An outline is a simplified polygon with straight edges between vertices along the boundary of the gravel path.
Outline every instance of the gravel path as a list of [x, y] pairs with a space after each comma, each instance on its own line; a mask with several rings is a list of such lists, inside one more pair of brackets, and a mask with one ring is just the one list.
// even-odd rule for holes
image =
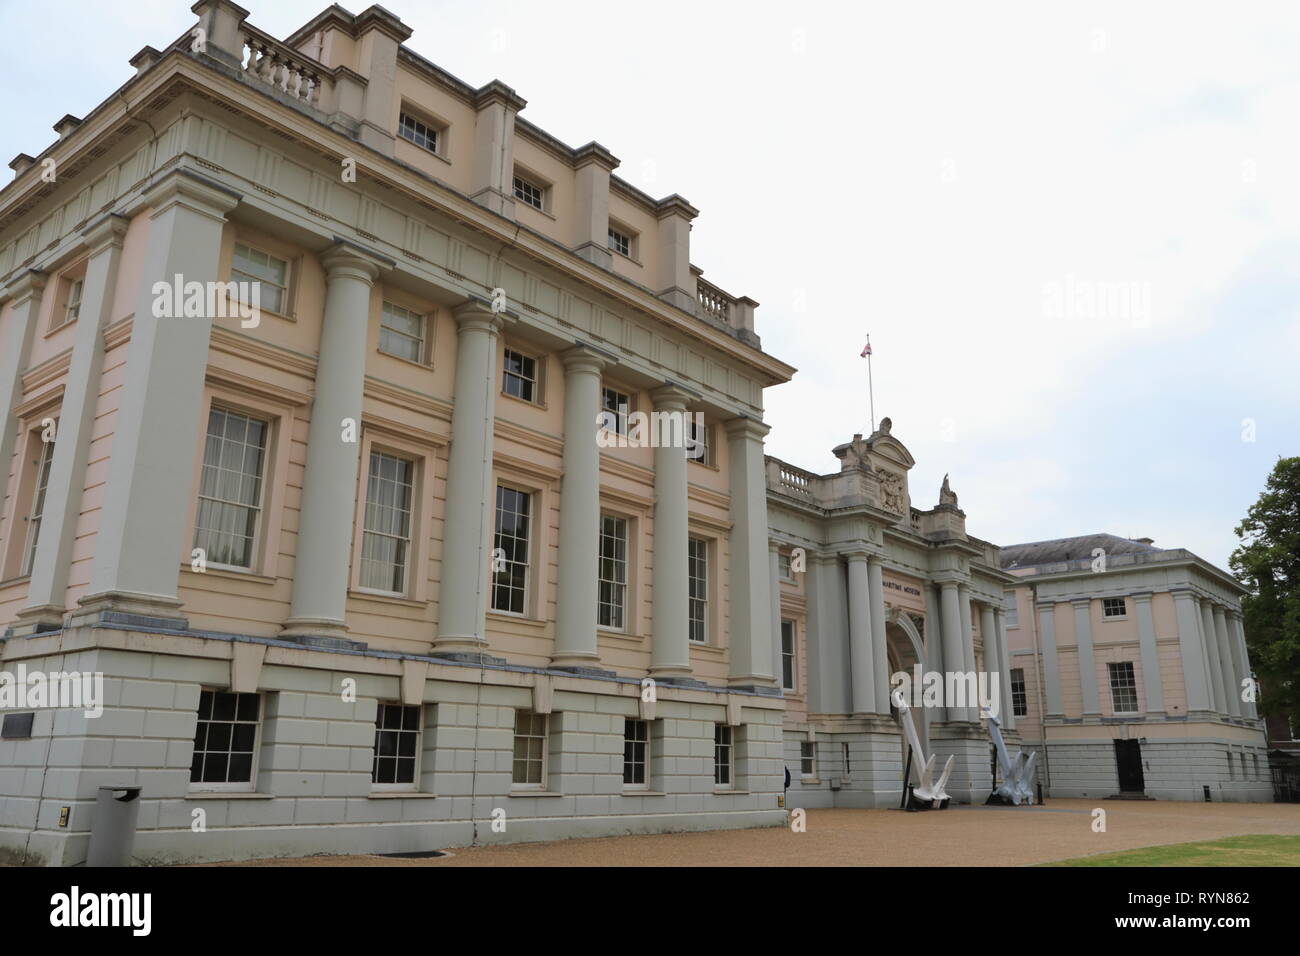
[[[1241, 834], [1300, 834], [1300, 804], [1222, 804], [1073, 800], [1061, 799], [1042, 807], [1006, 808], [956, 806], [946, 811], [911, 813], [893, 810], [809, 809], [806, 833], [775, 828], [581, 839], [539, 843], [456, 848], [447, 857], [419, 860], [358, 856], [290, 858], [217, 865], [314, 866], [652, 866], [731, 865], [751, 866], [970, 865], [1024, 865], [1153, 845], [1205, 840]], [[1092, 832], [1093, 808], [1106, 810], [1106, 833]]]

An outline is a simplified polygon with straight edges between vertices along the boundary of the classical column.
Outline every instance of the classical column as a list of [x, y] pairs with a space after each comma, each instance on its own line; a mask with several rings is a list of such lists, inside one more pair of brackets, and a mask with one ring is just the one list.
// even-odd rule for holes
[[104, 351], [102, 333], [111, 316], [123, 239], [130, 220], [115, 214], [104, 214], [81, 233], [90, 251], [83, 280], [81, 305], [74, 331], [74, 342], [68, 368], [47, 489], [41, 531], [29, 581], [27, 604], [18, 616], [33, 626], [58, 625], [63, 618], [70, 565], [96, 408], [98, 403]]
[[1234, 656], [1234, 643], [1229, 636], [1224, 608], [1216, 603], [1211, 610], [1215, 628], [1215, 637], [1222, 669], [1225, 695], [1226, 712], [1232, 716], [1242, 716], [1241, 686], [1239, 674]]
[[1013, 696], [1011, 687], [1009, 650], [1005, 630], [1004, 611], [1002, 607], [994, 607], [995, 629], [999, 651], [999, 661], [1001, 668], [1000, 688], [1003, 726], [1008, 731], [1014, 730], [1016, 725]]
[[1188, 712], [1199, 711], [1208, 711], [1212, 709], [1202, 634], [1201, 612], [1196, 597], [1190, 590], [1174, 590], [1174, 595], [1179, 636], [1180, 650]]
[[878, 556], [872, 554], [868, 560], [868, 576], [872, 641], [872, 653], [875, 689], [876, 712], [887, 716], [890, 712], [889, 693], [889, 674], [882, 567]]
[[[1239, 610], [1230, 609], [1228, 614], [1230, 635], [1233, 639], [1237, 657], [1240, 663], [1238, 673], [1240, 680], [1253, 679], [1249, 658], [1248, 647], [1245, 638], [1242, 616]], [[1253, 719], [1257, 718], [1258, 714], [1255, 700], [1242, 701], [1242, 708], [1243, 716]]]
[[1132, 595], [1137, 623], [1143, 674], [1143, 683], [1146, 701], [1146, 712], [1150, 714], [1160, 714], [1164, 712], [1164, 704], [1160, 668], [1152, 608], [1152, 593], [1146, 592]]
[[[0, 316], [5, 316], [0, 331], [0, 462], [7, 480], [17, 437], [18, 421], [13, 409], [22, 402], [22, 376], [27, 363], [47, 276], [39, 271], [29, 270], [17, 276], [0, 294], [0, 303], [8, 299], [7, 313], [0, 304]], [[0, 539], [7, 543], [15, 534], [20, 538], [25, 534], [21, 515], [10, 514], [7, 526], [0, 525]], [[4, 520], [3, 508], [0, 506], [0, 521]], [[0, 548], [0, 554], [7, 552], [7, 548]]]
[[770, 673], [774, 638], [771, 628], [771, 585], [766, 556], [768, 537], [766, 485], [763, 439], [770, 429], [760, 421], [747, 417], [728, 420], [725, 427], [728, 438], [731, 529], [730, 544], [730, 572], [729, 685], [737, 686], [769, 687], [778, 680]]
[[[689, 644], [688, 517], [687, 467], [686, 448], [671, 442], [660, 441], [654, 449], [655, 484], [654, 531], [652, 574], [652, 639], [651, 672], [655, 676], [674, 677], [688, 676], [691, 671]], [[674, 415], [682, 423], [690, 393], [670, 383], [651, 392], [655, 413]]]
[[875, 713], [877, 709], [874, 674], [874, 659], [868, 565], [866, 552], [854, 552], [847, 555], [848, 565], [848, 605], [850, 662], [852, 694], [852, 712], [856, 714]]
[[[960, 672], [965, 668], [965, 655], [963, 647], [962, 619], [959, 604], [959, 591], [956, 582], [946, 581], [941, 584], [941, 605], [944, 670], [949, 673]], [[947, 720], [952, 721], [968, 721], [973, 719], [966, 706], [958, 706], [955, 701], [947, 700]], [[945, 679], [945, 691], [950, 684]]]
[[826, 578], [834, 572], [835, 568], [824, 568], [822, 555], [809, 552], [807, 559], [807, 568], [804, 580], [806, 611], [804, 635], [806, 652], [805, 666], [806, 704], [809, 712], [824, 713], [831, 709], [828, 702], [835, 698], [835, 690], [831, 682], [829, 655], [829, 632], [833, 624], [827, 602]]
[[1206, 654], [1209, 679], [1208, 683], [1212, 694], [1212, 710], [1221, 714], [1227, 714], [1226, 695], [1223, 678], [1223, 668], [1219, 653], [1219, 646], [1214, 621], [1212, 603], [1207, 599], [1200, 599], [1200, 607], [1203, 641]]
[[[124, 383], [117, 411], [89, 587], [73, 623], [95, 618], [107, 610], [184, 622], [177, 593], [180, 561], [190, 553], [185, 533], [190, 508], [195, 463], [189, 439], [206, 426], [200, 420], [212, 316], [171, 315], [181, 292], [172, 285], [220, 281], [219, 262], [225, 214], [241, 200], [240, 194], [183, 168], [151, 186], [142, 201], [152, 211], [139, 277]], [[155, 285], [169, 291], [160, 297]]]
[[768, 547], [769, 561], [770, 601], [771, 607], [770, 614], [772, 641], [773, 672], [775, 676], [777, 689], [781, 691], [784, 687], [783, 666], [783, 651], [781, 621], [779, 543], [770, 539]]
[[560, 497], [559, 557], [553, 667], [593, 666], [598, 660], [597, 635], [599, 585], [600, 481], [600, 448], [597, 442], [598, 420], [601, 409], [601, 372], [606, 363], [602, 356], [587, 346], [580, 345], [562, 354], [565, 371], [563, 470]]
[[986, 685], [990, 692], [990, 702], [993, 698], [991, 681], [993, 675], [997, 675], [998, 686], [997, 691], [996, 715], [1001, 723], [1005, 726], [1001, 694], [1003, 678], [1002, 674], [1001, 651], [998, 642], [996, 624], [992, 606], [981, 602], [979, 606], [981, 636], [984, 650], [984, 671], [986, 675]]
[[[968, 584], [959, 583], [957, 588], [963, 667], [964, 671], [972, 675], [977, 675], [974, 647], [973, 625]], [[965, 721], [976, 721], [979, 717], [978, 700], [969, 700], [965, 709]]]
[[1097, 683], [1097, 674], [1091, 628], [1090, 607], [1090, 599], [1076, 599], [1071, 602], [1073, 606], [1079, 677], [1083, 710], [1084, 716], [1100, 715], [1101, 711]]
[[308, 635], [342, 638], [348, 630], [345, 618], [356, 499], [366, 491], [358, 488], [360, 444], [367, 337], [373, 284], [381, 270], [392, 267], [392, 261], [343, 241], [339, 241], [320, 258], [327, 275], [326, 294], [308, 435], [307, 458], [303, 481], [290, 614], [283, 627], [285, 636]]
[[471, 299], [452, 312], [457, 325], [457, 348], [451, 444], [449, 454], [439, 606], [439, 629], [433, 648], [440, 653], [478, 653], [486, 649], [486, 615], [491, 584], [492, 530], [494, 526], [495, 504], [492, 474], [495, 397], [499, 387], [497, 380], [497, 336], [503, 320], [500, 313], [493, 313], [483, 302]]
[[1043, 668], [1043, 680], [1046, 705], [1046, 716], [1063, 716], [1062, 701], [1060, 687], [1060, 674], [1055, 632], [1055, 602], [1040, 603], [1037, 608], [1039, 619], [1039, 637]]
[[[927, 581], [924, 586], [925, 610], [925, 645], [927, 657], [925, 669], [942, 674], [945, 670], [943, 639], [940, 618], [940, 602], [934, 585]], [[933, 719], [942, 720], [957, 719], [949, 716], [947, 706], [936, 707]]]

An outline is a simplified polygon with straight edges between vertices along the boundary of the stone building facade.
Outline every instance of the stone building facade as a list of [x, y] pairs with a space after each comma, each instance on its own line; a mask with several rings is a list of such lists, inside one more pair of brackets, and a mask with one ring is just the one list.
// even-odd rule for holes
[[[8, 466], [0, 541], [0, 670], [104, 675], [103, 715], [44, 708], [0, 734], [0, 853], [60, 865], [84, 859], [97, 787], [133, 783], [143, 787], [137, 857], [164, 861], [304, 852], [408, 850], [479, 841], [782, 823], [782, 704], [773, 669], [761, 394], [794, 370], [761, 350], [751, 301], [708, 284], [689, 256], [692, 205], [676, 194], [656, 200], [615, 176], [618, 160], [597, 142], [573, 149], [519, 117], [525, 100], [499, 81], [475, 89], [409, 49], [410, 28], [378, 5], [356, 16], [334, 5], [282, 42], [261, 31], [228, 0], [199, 0], [195, 31], [133, 57], [136, 74], [85, 118], [64, 117], [48, 150], [14, 160], [15, 180], [0, 193], [0, 388], [6, 411], [0, 458]], [[683, 428], [658, 441], [602, 442], [598, 427], [627, 439], [628, 418], [649, 412]]]
[[1155, 548], [1152, 541], [1101, 534], [1002, 547], [1001, 564], [1017, 581], [1007, 592], [1008, 638], [1018, 724], [1028, 747], [1041, 750], [1040, 771], [1054, 796], [1149, 796], [1161, 799], [1229, 801], [1269, 801], [1273, 798], [1263, 726], [1248, 686], [1252, 680], [1239, 603], [1244, 590], [1232, 576], [1186, 550]]
[[[135, 75], [84, 118], [64, 116], [48, 149], [13, 160], [14, 180], [0, 192], [0, 438], [0, 859], [63, 865], [84, 862], [98, 787], [142, 787], [137, 858], [165, 862], [327, 852], [398, 852], [485, 842], [689, 829], [783, 825], [783, 767], [791, 770], [790, 806], [880, 807], [899, 800], [905, 753], [888, 681], [898, 671], [996, 674], [1002, 723], [1012, 742], [1043, 724], [1062, 792], [1086, 791], [1064, 757], [1119, 725], [1050, 695], [1044, 716], [1015, 716], [1013, 671], [1027, 652], [1004, 598], [1038, 586], [1037, 602], [1080, 600], [1061, 577], [1009, 568], [996, 547], [971, 535], [947, 480], [929, 511], [911, 507], [911, 456], [889, 423], [834, 449], [840, 470], [822, 476], [764, 455], [763, 390], [789, 381], [795, 369], [763, 351], [752, 300], [712, 285], [689, 257], [694, 206], [676, 194], [654, 199], [617, 176], [618, 159], [596, 141], [574, 149], [524, 119], [525, 100], [499, 80], [474, 88], [411, 49], [409, 27], [379, 5], [355, 14], [333, 5], [282, 41], [260, 30], [229, 0], [199, 0], [194, 30], [132, 58]], [[1184, 721], [1170, 707], [1185, 692], [1168, 687], [1161, 727], [1196, 730], [1180, 747], [1253, 753], [1252, 713], [1208, 706], [1237, 644], [1222, 643], [1237, 595], [1221, 573], [1198, 568], [1170, 633], [1157, 613], [1157, 654], [1194, 654]], [[916, 710], [924, 746], [955, 765], [950, 794], [981, 803], [992, 784], [988, 737], [974, 706], [949, 703]], [[6, 697], [17, 674], [98, 675], [102, 710]], [[1073, 636], [1060, 627], [1057, 660], [1067, 659]]]

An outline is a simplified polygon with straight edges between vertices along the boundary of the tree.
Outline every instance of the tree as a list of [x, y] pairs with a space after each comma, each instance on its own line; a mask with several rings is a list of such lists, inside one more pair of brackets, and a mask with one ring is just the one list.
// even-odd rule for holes
[[1249, 592], [1242, 601], [1244, 625], [1252, 665], [1268, 686], [1269, 692], [1261, 698], [1259, 706], [1264, 714], [1300, 714], [1300, 457], [1280, 458], [1266, 481], [1266, 489], [1234, 531], [1243, 543], [1231, 554], [1230, 567]]

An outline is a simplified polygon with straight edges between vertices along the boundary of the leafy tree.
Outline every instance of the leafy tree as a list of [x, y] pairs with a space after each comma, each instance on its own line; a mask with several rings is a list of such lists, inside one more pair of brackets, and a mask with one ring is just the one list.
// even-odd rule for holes
[[1280, 458], [1266, 481], [1266, 489], [1234, 531], [1243, 543], [1231, 554], [1230, 567], [1249, 592], [1242, 601], [1245, 634], [1253, 666], [1269, 688], [1258, 704], [1264, 714], [1300, 714], [1300, 457]]

